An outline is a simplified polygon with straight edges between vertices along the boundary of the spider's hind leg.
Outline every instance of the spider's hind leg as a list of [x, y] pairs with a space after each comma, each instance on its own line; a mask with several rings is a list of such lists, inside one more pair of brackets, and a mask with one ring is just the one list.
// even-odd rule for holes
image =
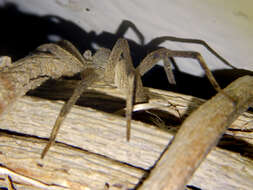
[[[198, 52], [192, 51], [175, 51], [164, 48], [161, 48], [150, 53], [146, 56], [137, 68], [137, 70], [141, 75], [142, 76], [143, 75], [153, 67], [159, 60], [163, 60], [164, 62], [164, 68], [168, 66], [166, 65], [170, 63], [167, 61], [169, 57], [175, 57], [192, 58], [197, 60], [202, 68], [203, 68], [205, 72], [207, 77], [212, 85], [216, 91], [221, 93], [225, 95], [227, 97], [234, 103], [236, 103], [236, 100], [232, 97], [227, 94], [223, 91], [213, 75], [204, 60], [202, 56]], [[172, 71], [169, 73], [171, 73], [173, 77]], [[170, 66], [168, 68], [171, 70]], [[169, 76], [168, 79], [170, 81]]]

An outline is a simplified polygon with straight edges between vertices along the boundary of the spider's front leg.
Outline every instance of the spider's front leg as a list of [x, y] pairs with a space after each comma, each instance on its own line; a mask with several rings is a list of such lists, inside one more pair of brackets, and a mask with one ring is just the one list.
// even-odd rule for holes
[[133, 65], [129, 47], [127, 40], [123, 39], [119, 39], [114, 46], [112, 50], [109, 58], [108, 63], [105, 69], [105, 81], [115, 82], [114, 83], [118, 88], [125, 91], [126, 95], [126, 111], [127, 131], [126, 135], [128, 142], [130, 139], [130, 129], [132, 116], [133, 106], [136, 102], [137, 103], [147, 102], [147, 97], [144, 90], [142, 83], [140, 74], [136, 71]]
[[[56, 120], [53, 128], [50, 135], [49, 141], [45, 148], [44, 148], [42, 153], [41, 156], [42, 160], [44, 158], [49, 149], [54, 143], [59, 130], [62, 123], [70, 111], [72, 107], [76, 102], [87, 87], [91, 85], [94, 81], [98, 80], [101, 78], [100, 73], [101, 73], [99, 69], [98, 69], [92, 65], [92, 61], [84, 58], [74, 46], [69, 42], [64, 40], [64, 41], [59, 42], [59, 45], [67, 52], [68, 52], [66, 59], [70, 61], [74, 58], [79, 60], [86, 68], [81, 74], [82, 79], [75, 88], [73, 93], [69, 100], [65, 103], [60, 112]], [[57, 56], [61, 56], [63, 55], [59, 55]]]
[[70, 99], [65, 103], [60, 112], [56, 120], [53, 128], [50, 135], [49, 141], [43, 151], [41, 155], [42, 160], [43, 159], [49, 149], [54, 143], [59, 130], [62, 123], [73, 106], [79, 98], [86, 88], [90, 86], [94, 81], [96, 81], [99, 76], [98, 75], [95, 71], [94, 69], [86, 69], [85, 71], [81, 73], [83, 77], [82, 78], [82, 79], [78, 84], [74, 90], [74, 91]]

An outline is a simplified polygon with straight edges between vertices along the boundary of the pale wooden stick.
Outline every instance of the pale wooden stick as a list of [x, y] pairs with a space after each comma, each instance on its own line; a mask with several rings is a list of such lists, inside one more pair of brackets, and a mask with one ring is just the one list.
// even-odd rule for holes
[[252, 104], [253, 100], [253, 77], [245, 76], [238, 79], [223, 90], [226, 93], [237, 100], [237, 103], [233, 102], [221, 93], [219, 93], [214, 97], [201, 106], [188, 117], [181, 127], [174, 139], [172, 144], [164, 154], [150, 174], [148, 178], [139, 189], [141, 190], [145, 189], [168, 190], [182, 190], [200, 164], [205, 158], [210, 151], [217, 143], [225, 131], [236, 118]]

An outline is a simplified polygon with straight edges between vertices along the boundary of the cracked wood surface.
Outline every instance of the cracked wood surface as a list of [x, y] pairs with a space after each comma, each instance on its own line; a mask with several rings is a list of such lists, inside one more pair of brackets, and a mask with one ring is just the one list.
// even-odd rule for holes
[[[148, 172], [150, 167], [154, 165], [173, 137], [175, 132], [175, 126], [166, 131], [139, 121], [132, 121], [132, 138], [130, 142], [125, 141], [125, 121], [123, 117], [76, 105], [71, 111], [60, 130], [56, 145], [52, 147], [45, 159], [41, 160], [40, 155], [59, 111], [63, 104], [63, 101], [54, 101], [25, 96], [15, 103], [9, 113], [4, 115], [0, 121], [1, 130], [0, 147], [0, 156], [1, 164], [0, 173], [6, 170], [16, 172], [17, 176], [11, 175], [14, 185], [18, 189], [106, 189], [109, 184], [109, 189], [117, 189], [132, 188], [136, 186]], [[203, 189], [252, 189], [253, 185], [252, 138], [252, 127], [250, 121], [253, 116], [249, 113], [245, 113], [232, 124], [231, 129], [226, 131], [226, 135], [231, 138], [225, 137], [220, 146], [213, 149], [198, 169], [188, 184]], [[205, 101], [189, 96], [147, 88], [152, 102], [164, 102], [168, 100], [176, 105], [183, 118]], [[111, 97], [125, 97], [116, 89], [98, 84], [97, 87], [90, 88], [81, 98], [81, 103], [97, 93], [94, 99], [104, 96], [108, 99], [107, 106], [110, 102]], [[76, 81], [59, 81], [51, 89], [44, 85], [38, 91], [53, 96], [57, 94], [59, 99], [67, 97]], [[176, 117], [178, 113], [171, 107], [161, 107]], [[235, 149], [228, 150], [227, 143], [231, 140], [231, 145], [235, 144], [242, 151]], [[41, 187], [31, 185], [32, 181], [40, 182]], [[5, 186], [4, 177], [0, 176], [0, 185]], [[238, 146], [242, 141], [249, 146]], [[113, 105], [119, 103], [117, 98]], [[244, 126], [245, 130], [241, 130], [241, 126]], [[25, 180], [19, 176], [26, 176]], [[110, 95], [110, 99], [104, 95]]]

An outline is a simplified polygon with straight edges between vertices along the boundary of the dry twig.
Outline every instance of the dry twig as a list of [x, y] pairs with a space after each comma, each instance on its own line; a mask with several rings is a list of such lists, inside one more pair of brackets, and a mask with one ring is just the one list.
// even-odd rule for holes
[[182, 190], [186, 184], [205, 157], [217, 143], [226, 130], [239, 115], [252, 105], [253, 101], [253, 77], [246, 76], [236, 80], [223, 90], [226, 93], [237, 100], [236, 104], [232, 102], [220, 92], [214, 97], [201, 106], [188, 117], [181, 127], [168, 150], [164, 154], [152, 171], [149, 177], [139, 189], [175, 190]]

